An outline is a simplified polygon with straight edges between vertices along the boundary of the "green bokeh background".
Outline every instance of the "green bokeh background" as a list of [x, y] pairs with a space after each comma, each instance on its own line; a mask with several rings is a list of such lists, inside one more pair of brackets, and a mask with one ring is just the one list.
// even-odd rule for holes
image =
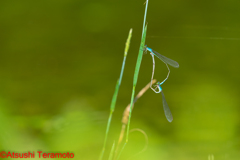
[[[130, 0], [115, 1], [59, 0], [44, 0], [38, 1], [27, 0], [23, 1], [0, 1], [0, 146], [0, 150], [19, 152], [35, 151], [52, 152], [73, 152], [77, 160], [84, 159], [88, 160], [97, 159], [102, 148], [111, 99], [120, 73], [126, 39], [130, 28], [133, 28], [133, 35], [115, 111], [113, 117], [104, 159], [107, 159], [112, 143], [118, 139], [121, 127], [121, 118], [124, 109], [130, 101], [134, 71], [140, 42], [144, 10], [144, 1]], [[156, 94], [149, 90], [139, 99], [134, 108], [130, 128], [141, 128], [148, 136], [149, 141], [147, 150], [140, 154], [136, 155], [146, 144], [144, 137], [139, 131], [130, 133], [129, 142], [122, 155], [121, 159], [156, 160], [162, 159], [167, 160], [214, 160], [238, 160], [240, 156], [240, 84], [240, 68], [239, 64], [240, 54], [240, 0], [230, 0], [192, 1], [188, 0], [176, 1], [172, 0], [166, 1], [150, 0], [147, 17], [148, 27], [146, 44], [160, 53], [179, 62], [180, 66], [177, 70], [171, 67], [171, 73], [169, 78], [163, 86], [164, 93], [173, 115], [173, 122], [169, 123], [164, 116], [160, 94]], [[136, 91], [140, 91], [150, 80], [152, 69], [152, 60], [149, 54], [143, 56]], [[156, 63], [155, 77], [160, 81], [164, 79], [167, 73], [166, 66], [159, 60], [155, 59]]]

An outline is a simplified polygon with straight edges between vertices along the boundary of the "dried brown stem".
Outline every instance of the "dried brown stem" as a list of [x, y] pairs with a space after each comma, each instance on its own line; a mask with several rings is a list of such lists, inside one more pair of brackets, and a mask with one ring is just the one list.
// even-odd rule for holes
[[[128, 105], [125, 109], [123, 114], [122, 123], [122, 127], [118, 142], [118, 144], [115, 151], [115, 158], [117, 155], [118, 148], [121, 143], [124, 136], [125, 129], [128, 122], [129, 115], [130, 109], [130, 104], [128, 104]], [[156, 83], [156, 81], [158, 80], [154, 79], [150, 82], [138, 93], [133, 102], [133, 106], [132, 110], [134, 107], [134, 103], [149, 89], [151, 85], [152, 84]]]

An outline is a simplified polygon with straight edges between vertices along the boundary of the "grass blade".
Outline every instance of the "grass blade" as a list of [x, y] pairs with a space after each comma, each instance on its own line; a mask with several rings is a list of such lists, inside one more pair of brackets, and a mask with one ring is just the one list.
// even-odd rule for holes
[[117, 99], [117, 97], [120, 85], [121, 85], [122, 76], [124, 71], [125, 63], [126, 59], [130, 44], [130, 42], [132, 35], [132, 29], [130, 29], [126, 44], [124, 53], [124, 57], [121, 70], [120, 77], [118, 80], [116, 85], [114, 94], [111, 102], [110, 111], [108, 122], [106, 130], [104, 142], [102, 150], [100, 155], [99, 160], [102, 160], [104, 153], [105, 149], [108, 136], [110, 126], [113, 112], [114, 112], [115, 106]]
[[147, 25], [145, 25], [146, 21], [147, 10], [148, 6], [148, 0], [146, 0], [145, 14], [144, 15], [143, 28], [141, 42], [139, 50], [139, 52], [136, 65], [134, 75], [133, 82], [133, 86], [131, 98], [130, 108], [128, 122], [127, 129], [126, 140], [124, 145], [123, 146], [117, 159], [119, 159], [122, 152], [126, 145], [128, 141], [130, 125], [131, 116], [132, 112], [134, 98], [136, 85], [137, 85], [138, 76], [141, 64], [143, 53], [145, 45], [146, 35], [147, 29]]
[[109, 157], [109, 159], [107, 160], [112, 160], [113, 159], [113, 155], [115, 146], [115, 142], [114, 142], [112, 147], [111, 150]]

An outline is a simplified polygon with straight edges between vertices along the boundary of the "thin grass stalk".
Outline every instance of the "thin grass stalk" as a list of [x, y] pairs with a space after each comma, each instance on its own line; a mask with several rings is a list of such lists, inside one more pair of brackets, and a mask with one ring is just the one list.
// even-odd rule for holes
[[144, 49], [145, 42], [147, 29], [147, 25], [145, 25], [146, 21], [147, 10], [148, 6], [148, 0], [146, 0], [146, 4], [144, 17], [143, 26], [142, 36], [139, 52], [136, 65], [134, 75], [133, 82], [133, 86], [131, 98], [130, 108], [128, 121], [127, 130], [126, 139], [125, 144], [124, 144], [122, 149], [118, 157], [119, 160], [120, 156], [128, 141], [130, 125], [131, 116], [132, 112], [134, 98], [136, 85], [137, 85], [138, 76], [141, 64], [142, 58], [143, 53]]
[[120, 76], [118, 80], [116, 85], [115, 90], [111, 103], [110, 108], [110, 112], [108, 120], [108, 122], [105, 135], [103, 147], [100, 155], [99, 160], [102, 160], [105, 150], [107, 140], [110, 126], [112, 117], [115, 107], [115, 106], [117, 99], [118, 92], [121, 84], [122, 76], [124, 71], [125, 63], [126, 59], [130, 44], [130, 42], [132, 35], [132, 29], [130, 29], [129, 34], [127, 39], [125, 48], [124, 53], [124, 57], [121, 70]]
[[130, 123], [132, 111], [134, 98], [136, 85], [137, 85], [138, 76], [139, 72], [142, 59], [143, 52], [144, 48], [145, 40], [146, 36], [147, 26], [146, 26], [144, 31], [143, 38], [141, 42], [141, 43], [138, 56], [137, 62], [135, 70], [134, 78], [133, 83], [133, 87], [130, 106], [129, 116], [127, 128], [126, 143], [128, 142], [128, 138], [129, 134]]
[[143, 38], [144, 37], [141, 42], [141, 44], [138, 57], [136, 66], [135, 71], [134, 77], [133, 88], [131, 98], [130, 108], [129, 112], [128, 121], [127, 129], [126, 140], [118, 156], [117, 160], [121, 157], [120, 156], [124, 149], [128, 141], [129, 133], [130, 123], [132, 111], [134, 98], [136, 85], [137, 83], [138, 74], [140, 69], [140, 66], [142, 58], [145, 41], [146, 35], [147, 25], [145, 28], [144, 34]]
[[148, 4], [148, 0], [146, 2], [146, 4], [145, 13], [143, 27], [144, 25], [143, 30], [142, 37], [140, 47], [138, 56], [135, 70], [133, 82], [133, 86], [131, 99], [130, 108], [128, 124], [127, 128], [126, 143], [128, 142], [129, 131], [130, 125], [131, 116], [133, 105], [134, 98], [136, 85], [137, 85], [138, 76], [141, 64], [142, 58], [143, 53], [144, 49], [145, 42], [147, 29], [147, 25], [145, 26], [146, 17]]
[[109, 159], [107, 160], [112, 160], [113, 158], [115, 146], [115, 142], [114, 142], [112, 147], [111, 150], [109, 157]]

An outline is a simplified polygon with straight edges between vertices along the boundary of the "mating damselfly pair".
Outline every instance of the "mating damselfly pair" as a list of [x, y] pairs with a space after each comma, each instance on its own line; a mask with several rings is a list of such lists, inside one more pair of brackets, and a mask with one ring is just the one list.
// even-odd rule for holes
[[[153, 66], [153, 70], [151, 79], [151, 83], [150, 88], [156, 93], [160, 93], [162, 94], [162, 98], [164, 113], [166, 117], [169, 122], [172, 122], [173, 118], [169, 107], [167, 103], [161, 87], [162, 84], [168, 79], [170, 72], [170, 70], [168, 66], [169, 65], [175, 68], [179, 68], [179, 63], [171, 59], [166, 57], [155, 51], [145, 45], [145, 50], [150, 52], [151, 57], [152, 55]], [[152, 82], [154, 74], [155, 67], [155, 63], [154, 56], [155, 56], [160, 59], [160, 60], [166, 64], [168, 71], [167, 77], [161, 82], [158, 82], [154, 89], [152, 86]]]

